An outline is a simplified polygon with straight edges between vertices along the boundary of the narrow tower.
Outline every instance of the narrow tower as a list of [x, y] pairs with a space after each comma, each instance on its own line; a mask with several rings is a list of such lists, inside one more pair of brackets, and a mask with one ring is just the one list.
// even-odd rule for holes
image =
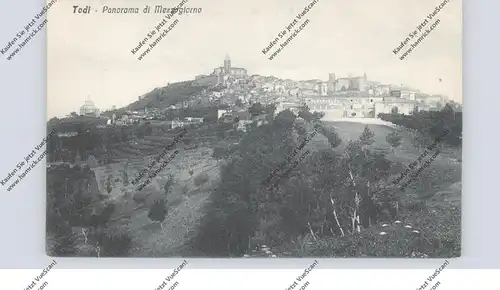
[[226, 54], [224, 62], [224, 73], [227, 75], [231, 74], [231, 62], [230, 58], [228, 54]]
[[332, 96], [335, 91], [335, 85], [336, 77], [334, 73], [329, 73], [328, 85], [327, 92], [329, 96]]

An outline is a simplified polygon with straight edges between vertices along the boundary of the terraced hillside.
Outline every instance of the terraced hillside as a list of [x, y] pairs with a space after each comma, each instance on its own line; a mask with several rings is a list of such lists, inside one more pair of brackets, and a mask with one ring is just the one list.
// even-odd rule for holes
[[140, 110], [146, 107], [150, 107], [163, 108], [176, 104], [182, 101], [187, 100], [192, 96], [202, 91], [208, 87], [202, 86], [196, 86], [190, 81], [186, 81], [184, 82], [174, 83], [169, 85], [165, 87], [157, 88], [145, 94], [142, 99], [133, 103], [129, 105], [126, 109], [134, 111], [135, 110]]
[[[116, 163], [98, 167], [93, 169], [99, 185], [99, 190], [104, 194], [109, 194], [123, 208], [118, 215], [129, 216], [126, 223], [117, 223], [113, 226], [126, 227], [134, 238], [135, 246], [131, 256], [175, 256], [187, 238], [195, 228], [201, 216], [201, 209], [206, 202], [213, 183], [217, 182], [219, 173], [216, 161], [211, 158], [212, 150], [206, 147], [187, 149], [183, 143], [179, 142], [173, 149], [166, 153], [164, 159], [168, 158], [176, 148], [179, 152], [172, 161], [151, 180], [150, 184], [139, 191], [137, 187], [147, 179], [147, 174], [134, 185], [130, 183], [171, 143], [178, 134], [171, 133], [160, 136], [150, 136], [120, 144], [111, 148]], [[149, 220], [148, 215], [149, 208], [156, 199], [164, 196], [163, 187], [169, 178], [169, 174], [173, 174], [175, 182], [167, 198], [168, 214], [162, 226]], [[194, 179], [201, 173], [207, 174], [208, 182], [200, 186], [194, 183]], [[108, 193], [105, 187], [109, 179], [112, 183], [112, 190]], [[159, 163], [150, 168], [150, 172], [159, 168]]]

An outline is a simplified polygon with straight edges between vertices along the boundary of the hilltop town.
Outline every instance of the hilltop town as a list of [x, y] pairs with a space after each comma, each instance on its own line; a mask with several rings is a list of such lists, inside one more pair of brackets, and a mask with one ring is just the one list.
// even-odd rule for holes
[[[135, 123], [141, 120], [158, 120], [170, 122], [173, 127], [192, 122], [193, 118], [197, 122], [202, 122], [202, 116], [189, 116], [184, 120], [167, 120], [168, 111], [189, 108], [223, 108], [224, 112], [218, 112], [217, 117], [232, 115], [246, 110], [254, 104], [259, 103], [264, 106], [273, 104], [277, 107], [275, 113], [288, 109], [296, 113], [305, 103], [312, 111], [324, 112], [324, 120], [338, 120], [344, 118], [376, 118], [381, 113], [399, 113], [408, 115], [415, 111], [440, 111], [448, 101], [447, 97], [440, 95], [431, 95], [423, 93], [418, 90], [401, 86], [391, 85], [369, 80], [367, 75], [351, 77], [343, 77], [337, 78], [334, 73], [330, 73], [327, 80], [298, 80], [282, 79], [271, 76], [249, 75], [246, 69], [232, 66], [231, 60], [227, 54], [222, 66], [216, 68], [209, 74], [195, 76], [193, 80], [171, 84], [165, 87], [159, 87], [148, 93], [138, 97], [138, 100], [127, 107], [117, 110], [113, 108], [102, 114], [89, 98], [80, 109], [80, 115], [96, 117], [106, 117], [110, 120], [106, 124], [125, 125]], [[249, 121], [240, 117], [242, 123]]]

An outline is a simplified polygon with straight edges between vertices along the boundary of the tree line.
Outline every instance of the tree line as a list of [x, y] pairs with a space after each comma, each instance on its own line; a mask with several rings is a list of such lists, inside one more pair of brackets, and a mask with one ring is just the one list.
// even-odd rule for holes
[[379, 114], [379, 118], [392, 123], [415, 131], [419, 133], [416, 137], [419, 142], [424, 146], [430, 144], [446, 130], [450, 132], [441, 140], [445, 143], [451, 146], [461, 146], [462, 142], [462, 112], [456, 112], [452, 105], [448, 104], [440, 111], [421, 111], [415, 110], [412, 115], [394, 114]]

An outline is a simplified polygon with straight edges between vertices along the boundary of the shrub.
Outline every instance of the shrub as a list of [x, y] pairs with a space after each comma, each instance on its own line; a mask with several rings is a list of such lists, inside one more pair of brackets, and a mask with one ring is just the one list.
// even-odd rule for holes
[[122, 257], [129, 256], [133, 246], [133, 241], [130, 235], [126, 233], [116, 233], [114, 234], [104, 234], [101, 240], [100, 246], [101, 250], [100, 256], [104, 257]]
[[138, 203], [136, 204], [141, 204], [145, 203], [147, 199], [147, 195], [142, 193], [136, 193], [133, 197], [134, 202]]
[[[335, 257], [424, 257], [441, 258], [458, 257], [461, 253], [460, 207], [452, 206], [448, 207], [427, 208], [417, 213], [409, 213], [401, 217], [402, 224], [392, 224], [387, 227], [377, 226], [363, 230], [360, 234], [353, 234], [342, 237], [337, 237], [322, 239], [317, 242], [312, 242], [310, 248], [306, 254], [308, 256]], [[407, 224], [411, 225], [412, 229], [404, 228]], [[383, 231], [386, 235], [379, 235]], [[419, 230], [417, 234], [413, 229]]]
[[200, 186], [204, 184], [209, 181], [209, 177], [207, 173], [203, 172], [201, 173], [195, 177], [194, 182], [194, 183], [196, 186]]
[[361, 144], [366, 146], [371, 145], [374, 143], [374, 139], [375, 135], [374, 132], [369, 129], [368, 126], [365, 126], [364, 130], [361, 135], [359, 139], [361, 143]]
[[162, 200], [157, 200], [159, 201], [155, 201], [150, 209], [148, 214], [148, 218], [153, 221], [161, 222], [164, 221], [166, 216], [167, 212], [165, 205], [165, 202]]
[[54, 257], [69, 257], [73, 256], [77, 253], [76, 242], [76, 238], [73, 234], [70, 228], [64, 229], [59, 229], [57, 235], [52, 235], [47, 232], [47, 236], [46, 251], [47, 255]]
[[109, 194], [112, 190], [113, 186], [112, 185], [112, 177], [110, 176], [108, 176], [105, 184], [106, 188], [106, 190], [108, 193]]
[[402, 141], [402, 136], [396, 131], [394, 131], [386, 135], [386, 140], [389, 145], [395, 149], [396, 148], [401, 145]]

